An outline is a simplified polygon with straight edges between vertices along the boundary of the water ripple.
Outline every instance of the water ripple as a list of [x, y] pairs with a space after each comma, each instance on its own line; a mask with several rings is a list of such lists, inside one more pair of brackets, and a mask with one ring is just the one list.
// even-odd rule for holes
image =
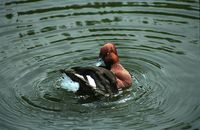
[[[0, 129], [48, 129], [147, 129], [199, 129], [200, 114], [199, 89], [200, 68], [199, 51], [199, 10], [199, 1], [195, 0], [169, 0], [157, 1], [153, 0], [131, 1], [125, 0], [124, 2], [118, 1], [114, 2], [106, 1], [101, 2], [87, 1], [58, 1], [55, 5], [55, 1], [33, 0], [27, 0], [19, 1], [12, 0], [8, 1], [1, 1], [0, 6], [1, 17], [0, 24], [0, 37], [1, 41], [0, 54], [0, 81], [1, 85], [0, 90], [0, 105]], [[98, 100], [85, 97], [79, 97], [72, 93], [58, 89], [60, 73], [58, 71], [59, 69], [68, 68], [76, 66], [84, 66], [93, 65], [99, 53], [99, 48], [106, 42], [114, 42], [119, 50], [120, 61], [131, 74], [134, 83], [132, 87], [112, 99], [104, 99]]]

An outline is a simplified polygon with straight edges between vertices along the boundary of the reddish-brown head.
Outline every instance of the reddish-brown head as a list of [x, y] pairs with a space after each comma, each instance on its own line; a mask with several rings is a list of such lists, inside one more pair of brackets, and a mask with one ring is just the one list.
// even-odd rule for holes
[[100, 52], [99, 57], [103, 59], [104, 62], [107, 67], [110, 67], [114, 64], [119, 62], [119, 59], [115, 45], [111, 43], [106, 43], [100, 50]]

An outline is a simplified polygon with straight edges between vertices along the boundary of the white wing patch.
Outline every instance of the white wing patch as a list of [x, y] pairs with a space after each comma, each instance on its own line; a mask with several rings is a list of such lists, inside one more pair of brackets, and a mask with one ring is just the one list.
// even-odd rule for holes
[[82, 75], [78, 74], [73, 74], [82, 79], [84, 79], [84, 77]]
[[91, 76], [87, 75], [86, 76], [89, 83], [89, 85], [90, 85], [95, 89], [96, 88], [96, 84], [94, 80]]
[[[63, 73], [61, 79], [60, 77], [61, 85], [60, 83], [61, 87], [61, 88], [66, 89], [66, 90], [76, 92], [80, 87], [78, 82], [73, 82], [75, 81], [71, 80], [70, 76], [69, 78], [65, 73]], [[96, 85], [95, 80], [89, 75], [85, 75], [87, 76], [84, 78], [85, 77], [79, 74], [73, 74], [76, 76], [84, 80], [87, 80], [90, 86], [91, 86], [95, 89], [96, 89]], [[87, 79], [85, 79], [86, 77]]]

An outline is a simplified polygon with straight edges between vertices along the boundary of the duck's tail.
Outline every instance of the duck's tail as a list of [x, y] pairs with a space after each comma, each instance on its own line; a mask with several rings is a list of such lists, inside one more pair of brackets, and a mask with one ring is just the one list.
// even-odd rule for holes
[[80, 86], [80, 84], [79, 83], [74, 81], [68, 76], [64, 73], [62, 73], [62, 77], [60, 79], [60, 84], [61, 88], [67, 90], [68, 91], [77, 92], [79, 90]]
[[60, 82], [61, 81], [60, 87], [68, 91], [71, 91], [77, 94], [84, 95], [90, 94], [94, 93], [94, 92], [96, 88], [96, 84], [93, 78], [89, 75], [83, 75], [76, 72], [72, 69], [68, 69], [70, 70], [60, 70], [60, 71], [62, 75]]

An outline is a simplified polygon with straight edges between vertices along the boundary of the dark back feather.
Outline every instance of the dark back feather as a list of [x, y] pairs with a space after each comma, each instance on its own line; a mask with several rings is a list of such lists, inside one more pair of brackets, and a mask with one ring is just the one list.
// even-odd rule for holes
[[[74, 67], [68, 70], [61, 70], [62, 73], [66, 73], [73, 81], [79, 82], [80, 86], [79, 90], [77, 92], [78, 95], [100, 95], [112, 97], [113, 95], [118, 93], [118, 90], [116, 84], [116, 78], [114, 74], [109, 70], [106, 69], [102, 67]], [[78, 74], [84, 76], [82, 77], [86, 77], [88, 75], [92, 77], [95, 81], [96, 85], [96, 88], [92, 87], [88, 82], [88, 81], [83, 78], [78, 77], [74, 74]]]

